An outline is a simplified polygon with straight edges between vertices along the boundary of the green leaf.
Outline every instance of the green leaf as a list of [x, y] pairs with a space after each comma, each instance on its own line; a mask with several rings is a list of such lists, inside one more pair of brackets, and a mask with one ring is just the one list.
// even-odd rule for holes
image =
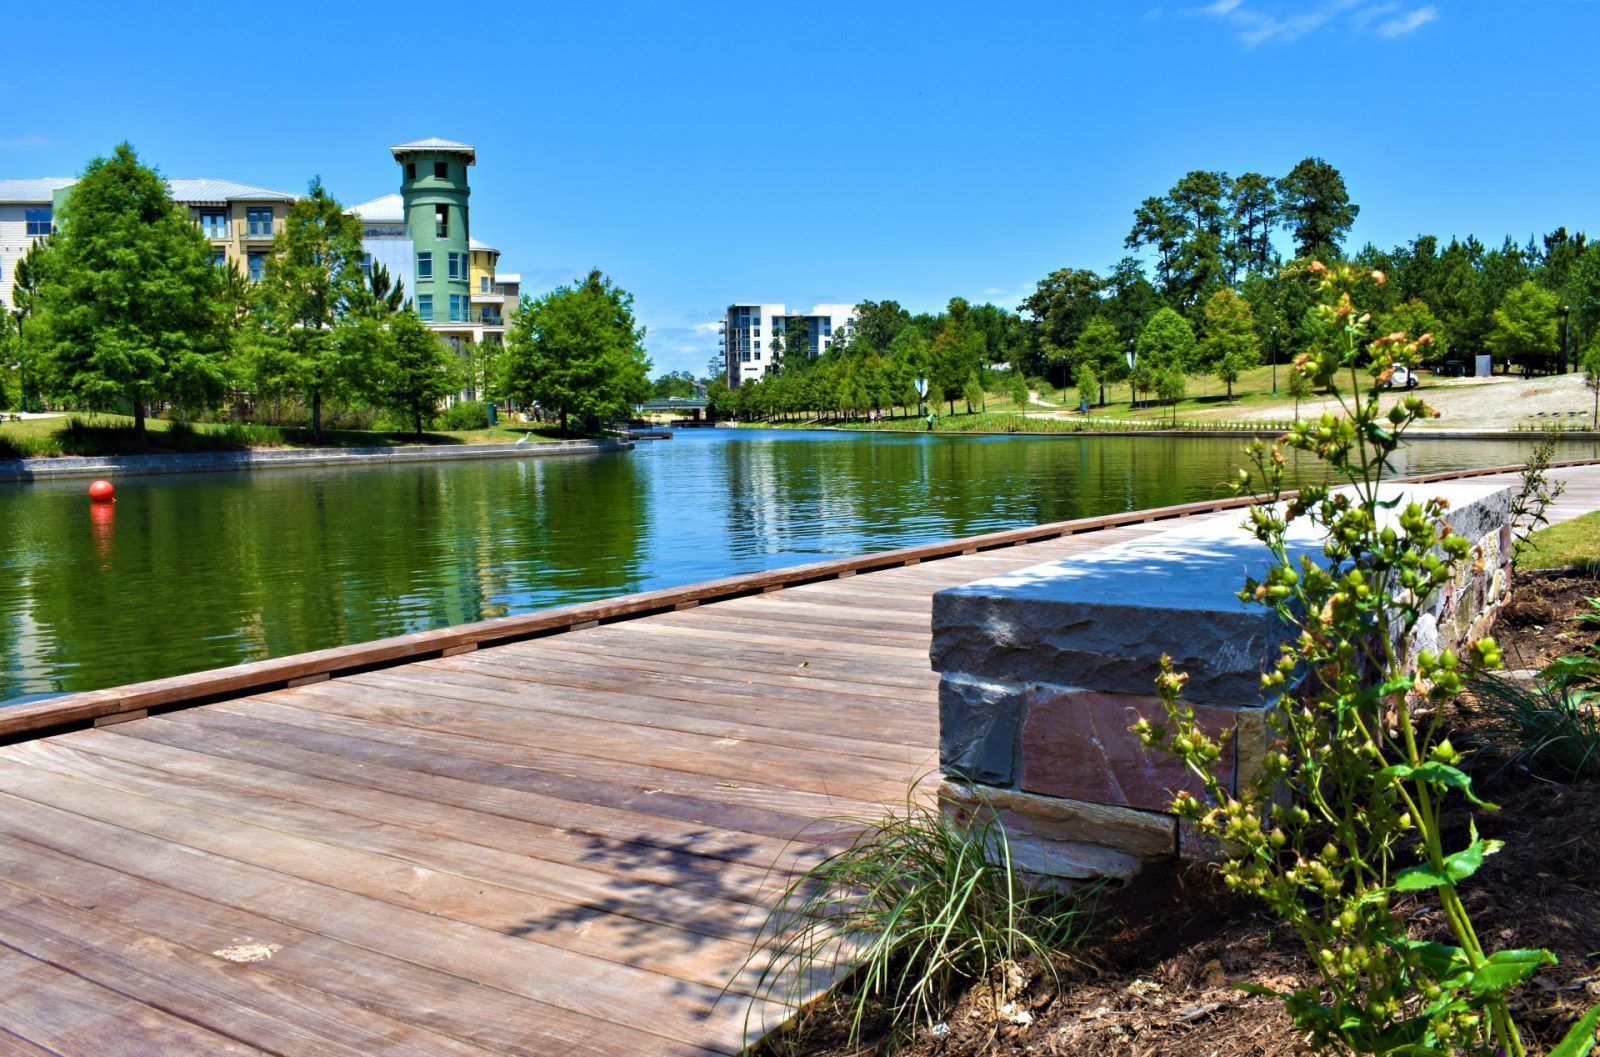
[[1472, 829], [1474, 840], [1467, 848], [1444, 858], [1441, 870], [1423, 864], [1400, 871], [1391, 887], [1400, 891], [1416, 891], [1448, 885], [1467, 879], [1477, 872], [1486, 857], [1499, 851], [1503, 846], [1503, 841], [1477, 839], [1475, 825]]
[[1550, 1052], [1549, 1057], [1586, 1057], [1594, 1047], [1596, 1026], [1600, 1024], [1600, 1003], [1589, 1009], [1585, 1015], [1574, 1025], [1560, 1043]]
[[1523, 982], [1541, 966], [1556, 963], [1556, 957], [1548, 950], [1524, 949], [1497, 951], [1473, 973], [1469, 986], [1473, 994], [1479, 996], [1500, 992]]
[[1471, 969], [1465, 952], [1459, 947], [1433, 941], [1402, 939], [1391, 943], [1396, 949], [1417, 954], [1422, 970], [1447, 989], [1459, 985]]
[[1270, 997], [1286, 1000], [1293, 996], [1291, 992], [1284, 992], [1260, 985], [1242, 982], [1231, 985], [1236, 989], [1247, 994]]
[[1454, 884], [1452, 880], [1443, 870], [1437, 870], [1425, 865], [1421, 865], [1408, 868], [1399, 872], [1390, 886], [1397, 891], [1420, 891]]
[[1469, 801], [1479, 806], [1494, 810], [1498, 806], [1482, 801], [1472, 792], [1470, 776], [1452, 766], [1434, 760], [1420, 765], [1398, 764], [1383, 769], [1377, 777], [1405, 781], [1417, 781], [1462, 791]]

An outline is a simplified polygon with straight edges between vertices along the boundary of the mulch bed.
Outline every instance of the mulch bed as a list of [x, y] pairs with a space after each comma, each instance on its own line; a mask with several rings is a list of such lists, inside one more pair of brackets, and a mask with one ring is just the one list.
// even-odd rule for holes
[[[1243, 994], [1232, 985], [1248, 982], [1285, 990], [1314, 975], [1297, 935], [1277, 924], [1257, 903], [1229, 896], [1210, 865], [1199, 863], [1146, 871], [1127, 888], [1102, 898], [1092, 941], [1059, 961], [1059, 994], [1044, 973], [1009, 990], [1010, 1001], [998, 1009], [993, 987], [975, 987], [963, 995], [936, 1033], [922, 1027], [914, 1039], [891, 1046], [878, 1022], [859, 1048], [845, 1045], [848, 1022], [838, 1010], [816, 1010], [805, 1038], [770, 1039], [765, 1053], [833, 1057], [894, 1052], [912, 1057], [1043, 1054], [1094, 1057], [1283, 1057], [1310, 1051], [1276, 999]], [[1507, 773], [1481, 781], [1480, 794], [1502, 806], [1498, 813], [1475, 812], [1479, 832], [1507, 843], [1461, 891], [1486, 946], [1492, 949], [1542, 947], [1557, 953], [1561, 964], [1542, 971], [1513, 997], [1513, 1008], [1531, 1052], [1546, 1052], [1589, 1006], [1600, 1000], [1600, 784], [1561, 786]], [[1600, 591], [1600, 580], [1567, 571], [1523, 575], [1494, 632], [1510, 668], [1536, 668], [1600, 639], [1571, 622]], [[1451, 941], [1441, 913], [1418, 900], [1396, 907], [1411, 919], [1414, 936]], [[1467, 814], [1459, 811], [1446, 847], [1466, 845]]]

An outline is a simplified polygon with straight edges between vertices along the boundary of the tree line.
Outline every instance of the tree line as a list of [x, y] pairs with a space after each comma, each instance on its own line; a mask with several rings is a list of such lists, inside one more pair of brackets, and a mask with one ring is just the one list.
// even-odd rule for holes
[[643, 330], [633, 319], [631, 297], [598, 271], [538, 298], [525, 295], [503, 345], [458, 351], [441, 340], [382, 266], [365, 263], [362, 226], [315, 178], [276, 234], [259, 282], [250, 282], [237, 265], [216, 264], [212, 246], [182, 205], [172, 202], [167, 183], [124, 142], [107, 157], [91, 160], [61, 209], [56, 232], [32, 245], [15, 273], [14, 304], [3, 315], [15, 356], [18, 404], [126, 411], [141, 435], [149, 408], [205, 417], [285, 396], [303, 402], [314, 442], [321, 442], [326, 403], [351, 400], [385, 410], [419, 437], [445, 401], [468, 387], [545, 411], [565, 431], [574, 417], [588, 428], [623, 413], [649, 389]]
[[[1427, 233], [1386, 251], [1367, 243], [1347, 256], [1345, 242], [1359, 212], [1338, 169], [1320, 158], [1305, 158], [1283, 177], [1203, 171], [1188, 172], [1163, 194], [1145, 197], [1134, 210], [1122, 257], [1106, 270], [1065, 266], [1045, 276], [1015, 310], [953, 299], [939, 315], [912, 315], [893, 301], [860, 303], [855, 328], [814, 361], [802, 355], [779, 359], [762, 380], [730, 392], [713, 384], [714, 401], [724, 412], [746, 415], [849, 415], [917, 406], [913, 379], [928, 378], [931, 399], [953, 411], [957, 402], [980, 404], [995, 364], [1064, 388], [1075, 384], [1088, 402], [1105, 404], [1107, 385], [1127, 383], [1135, 403], [1151, 396], [1171, 405], [1186, 394], [1189, 378], [1209, 374], [1232, 389], [1243, 373], [1266, 362], [1286, 362], [1321, 339], [1307, 318], [1312, 302], [1308, 265], [1346, 260], [1387, 279], [1361, 291], [1381, 332], [1431, 333], [1423, 363], [1442, 369], [1489, 355], [1496, 370], [1552, 371], [1593, 354], [1600, 365], [1600, 245], [1562, 227], [1520, 243], [1508, 236], [1492, 248], [1471, 235], [1447, 240]], [[1307, 383], [1290, 371], [1291, 395]], [[1286, 258], [1275, 248], [1285, 235], [1292, 255]]]

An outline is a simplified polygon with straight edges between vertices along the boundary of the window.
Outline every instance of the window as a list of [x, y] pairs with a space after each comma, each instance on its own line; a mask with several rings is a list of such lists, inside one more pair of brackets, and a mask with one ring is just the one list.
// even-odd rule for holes
[[264, 265], [267, 254], [262, 251], [250, 251], [247, 256], [247, 273], [250, 280], [257, 283], [264, 278]]
[[465, 278], [464, 271], [464, 255], [452, 252], [448, 254], [448, 279], [457, 280]]
[[758, 351], [761, 347], [761, 343], [759, 339], [754, 340], [754, 348]]
[[445, 204], [436, 204], [435, 211], [436, 238], [443, 239], [449, 238], [448, 208]]
[[42, 237], [50, 234], [51, 227], [52, 213], [49, 207], [43, 208], [29, 208], [25, 210], [25, 234], [29, 237]]
[[222, 211], [204, 210], [199, 212], [198, 218], [201, 230], [206, 239], [219, 240], [227, 237], [227, 214]]
[[490, 282], [488, 276], [486, 275], [480, 277], [480, 293], [486, 294], [490, 292]]
[[417, 277], [418, 281], [431, 280], [433, 276], [432, 265], [432, 252], [418, 252], [417, 257]]
[[430, 322], [433, 320], [433, 299], [431, 294], [419, 294], [416, 299], [417, 312], [422, 320]]
[[211, 264], [215, 267], [221, 267], [225, 265], [226, 261], [226, 251], [219, 249], [213, 249], [211, 256]]
[[442, 179], [448, 179], [448, 162], [436, 161], [433, 165], [434, 174], [435, 178]]
[[457, 294], [449, 294], [450, 304], [450, 322], [463, 322], [466, 317], [466, 303], [468, 299], [465, 295]]
[[369, 253], [363, 255], [360, 268], [363, 275], [370, 277], [373, 266], [373, 255]]
[[247, 217], [248, 233], [251, 237], [270, 237], [273, 233], [273, 219], [271, 207], [253, 207], [246, 210]]
[[416, 178], [416, 166], [414, 162], [410, 162], [405, 164], [405, 173], [407, 181], [414, 181]]

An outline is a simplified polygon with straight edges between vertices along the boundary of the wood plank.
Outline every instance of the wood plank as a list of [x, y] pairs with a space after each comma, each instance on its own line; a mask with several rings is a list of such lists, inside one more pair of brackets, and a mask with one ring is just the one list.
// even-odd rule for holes
[[707, 1038], [727, 1037], [734, 1018], [726, 1006], [719, 1007], [720, 989], [597, 958], [583, 957], [539, 942], [526, 930], [543, 931], [546, 927], [519, 914], [490, 928], [330, 887], [74, 812], [5, 793], [0, 794], [0, 833], [71, 854], [90, 855], [95, 862], [172, 887], [198, 891], [210, 900], [515, 993], [526, 993], [576, 1013], [699, 1044]]
[[[84, 979], [228, 1038], [249, 1040], [259, 1048], [278, 1053], [315, 1053], [329, 1057], [446, 1057], [490, 1057], [490, 1051], [411, 1024], [405, 1024], [254, 969], [249, 963], [225, 960], [214, 953], [186, 947], [126, 925], [108, 915], [87, 911], [0, 880], [0, 943], [71, 972]], [[259, 947], [239, 957], [257, 956], [268, 948]]]
[[10, 1033], [64, 1057], [149, 1057], [152, 1053], [224, 1055], [228, 1057], [251, 1057], [265, 1052], [206, 1030], [0, 944], [0, 1005]]
[[[396, 909], [451, 919], [486, 931], [519, 933], [538, 947], [537, 956], [544, 969], [594, 972], [596, 963], [608, 962], [608, 970], [642, 970], [715, 989], [726, 983], [720, 967], [739, 964], [760, 917], [747, 905], [680, 897], [656, 909], [656, 916], [676, 912], [676, 925], [646, 919], [648, 895], [669, 902], [669, 892], [648, 888], [639, 893], [620, 882], [588, 899], [562, 899], [534, 881], [531, 869], [514, 882], [483, 854], [452, 869], [441, 861], [420, 862], [408, 855], [417, 845], [375, 825], [336, 833], [302, 825], [297, 833], [251, 822], [246, 811], [222, 814], [161, 799], [124, 785], [107, 785], [79, 774], [63, 778], [0, 760], [0, 791], [227, 859], [272, 870], [283, 877], [382, 902]], [[314, 811], [284, 806], [273, 817], [314, 817]], [[387, 846], [385, 851], [371, 850], [362, 843]]]
[[268, 942], [280, 948], [272, 957], [252, 964], [252, 970], [291, 983], [312, 987], [394, 1019], [415, 1024], [502, 1053], [582, 1052], [626, 1057], [647, 1052], [697, 1057], [713, 1051], [571, 1012], [563, 1008], [331, 938], [82, 860], [27, 841], [0, 841], [0, 871], [15, 884], [86, 911], [111, 906], [116, 920], [171, 941], [204, 951], [250, 942]]

